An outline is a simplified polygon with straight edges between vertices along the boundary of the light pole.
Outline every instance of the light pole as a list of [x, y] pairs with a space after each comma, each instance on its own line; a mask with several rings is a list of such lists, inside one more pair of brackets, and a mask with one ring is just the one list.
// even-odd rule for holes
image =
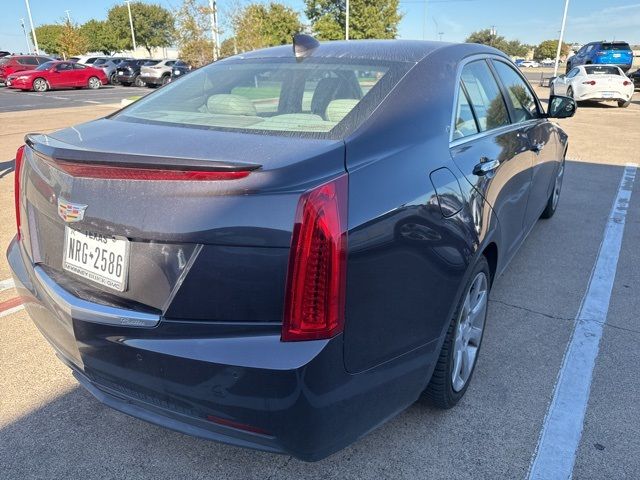
[[26, 30], [24, 20], [22, 17], [20, 20], [24, 35], [25, 35], [25, 38], [28, 50], [28, 54], [31, 54], [31, 48], [28, 36]]
[[128, 13], [130, 24], [131, 33], [132, 39], [134, 56], [137, 49], [137, 47], [135, 37], [132, 15], [130, 4], [130, 0], [124, 0], [127, 5], [128, 9]]
[[209, 0], [209, 5], [211, 21], [211, 32], [213, 44], [213, 60], [214, 62], [218, 60], [219, 52], [218, 23], [217, 20], [217, 4], [215, 0]]
[[559, 40], [557, 50], [555, 61], [554, 70], [554, 77], [557, 76], [559, 61], [560, 56], [563, 42], [565, 27], [569, 4], [569, 0], [565, 0], [565, 4], [562, 22], [561, 27]]
[[349, 0], [346, 0], [346, 5], [345, 26], [345, 39], [349, 41], [349, 32], [350, 24], [349, 26], [350, 18], [350, 4]]
[[39, 50], [38, 43], [32, 18], [30, 7], [29, 0], [25, 0], [25, 2], [27, 10], [31, 28], [35, 50], [34, 54], [38, 55], [39, 54]]

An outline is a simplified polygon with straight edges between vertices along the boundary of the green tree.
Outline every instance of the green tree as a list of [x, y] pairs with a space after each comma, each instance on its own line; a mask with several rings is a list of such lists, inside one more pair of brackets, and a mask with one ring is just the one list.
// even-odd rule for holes
[[93, 19], [87, 22], [80, 27], [80, 31], [87, 41], [88, 45], [88, 51], [95, 52], [101, 52], [106, 55], [111, 55], [119, 50], [119, 43], [111, 24], [105, 21], [100, 21]]
[[60, 48], [60, 53], [65, 59], [71, 56], [81, 55], [87, 53], [88, 49], [88, 41], [81, 32], [79, 27], [68, 20], [65, 20], [58, 39], [58, 43]]
[[527, 55], [530, 49], [528, 45], [524, 44], [518, 40], [508, 40], [504, 37], [493, 33], [491, 29], [485, 29], [473, 32], [464, 40], [468, 43], [476, 43], [491, 46], [500, 50], [512, 57], [521, 57]]
[[[144, 46], [151, 57], [153, 48], [171, 46], [175, 38], [174, 18], [170, 12], [159, 5], [139, 2], [130, 3], [136, 40], [137, 45]], [[113, 30], [115, 36], [118, 40], [118, 50], [128, 50], [133, 49], [127, 5], [116, 5], [110, 9], [108, 13], [107, 22]]]
[[[35, 28], [36, 34], [38, 40], [39, 48], [50, 55], [61, 55], [61, 50], [59, 42], [59, 38], [63, 30], [63, 26], [59, 24], [45, 24]], [[33, 36], [30, 32], [31, 40], [33, 43]]]
[[230, 37], [221, 42], [220, 49], [220, 54], [221, 58], [224, 58], [235, 55], [238, 51], [237, 49], [237, 45], [235, 37]]
[[[392, 39], [397, 37], [398, 25], [403, 16], [399, 9], [399, 0], [350, 0], [350, 19], [349, 38], [354, 39]], [[345, 0], [305, 0], [305, 13], [311, 22], [312, 30], [320, 40], [339, 40], [345, 38], [345, 15], [346, 7]]]
[[[536, 47], [534, 51], [534, 58], [537, 59], [555, 58], [557, 53], [558, 44], [558, 40], [545, 40]], [[570, 49], [570, 45], [563, 42], [561, 50], [561, 56], [565, 56], [569, 53]]]
[[508, 55], [514, 57], [522, 57], [526, 56], [529, 52], [531, 48], [530, 46], [522, 43], [518, 40], [511, 40], [505, 42], [504, 48], [501, 49]]
[[246, 6], [236, 11], [233, 16], [232, 23], [235, 33], [235, 41], [234, 50], [243, 51], [255, 50], [255, 49], [291, 43], [293, 35], [302, 30], [302, 25], [296, 11], [285, 5], [276, 2], [272, 2], [266, 5], [254, 3]]
[[175, 15], [176, 23], [176, 36], [180, 52], [180, 58], [195, 67], [199, 67], [213, 61], [213, 42], [210, 37], [211, 25], [209, 8], [203, 7], [199, 4], [197, 0], [184, 0], [182, 5]]

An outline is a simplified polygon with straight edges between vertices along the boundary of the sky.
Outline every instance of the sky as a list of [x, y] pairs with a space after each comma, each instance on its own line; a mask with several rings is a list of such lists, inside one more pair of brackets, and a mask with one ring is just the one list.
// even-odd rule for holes
[[[531, 44], [537, 44], [543, 40], [558, 37], [565, 0], [425, 0], [400, 0], [400, 7], [404, 15], [399, 27], [399, 37], [406, 39], [423, 39], [462, 42], [470, 32], [495, 26], [499, 35]], [[570, 0], [565, 41], [580, 43], [599, 40], [624, 40], [632, 44], [640, 45], [640, 0]], [[104, 19], [109, 8], [124, 1], [110, 0], [30, 0], [34, 25], [59, 22], [65, 15], [65, 10], [70, 10], [71, 17], [75, 22], [82, 23], [92, 18]], [[0, 49], [24, 53], [27, 49], [26, 42], [20, 23], [20, 18], [24, 18], [28, 30], [28, 18], [24, 0], [0, 0]], [[226, 10], [238, 0], [218, 0], [219, 16], [223, 29]], [[158, 3], [167, 8], [176, 9], [182, 0], [142, 0], [149, 3]], [[304, 9], [304, 0], [280, 0], [302, 13]], [[200, 0], [204, 5], [208, 0]]]

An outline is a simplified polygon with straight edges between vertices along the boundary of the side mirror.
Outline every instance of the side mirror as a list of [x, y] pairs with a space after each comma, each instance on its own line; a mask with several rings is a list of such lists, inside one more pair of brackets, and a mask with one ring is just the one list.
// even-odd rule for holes
[[556, 119], [572, 117], [575, 113], [577, 108], [577, 104], [573, 98], [564, 96], [554, 96], [556, 95], [550, 97], [549, 102], [548, 115], [547, 113], [548, 118], [558, 118]]

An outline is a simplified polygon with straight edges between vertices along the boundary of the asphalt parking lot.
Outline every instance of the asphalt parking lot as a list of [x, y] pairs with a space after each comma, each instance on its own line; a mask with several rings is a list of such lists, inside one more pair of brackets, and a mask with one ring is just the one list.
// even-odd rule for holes
[[[0, 283], [0, 412], [0, 464], [3, 478], [107, 478], [326, 479], [405, 478], [508, 479], [527, 478], [559, 379], [583, 379], [590, 389], [573, 472], [575, 479], [637, 478], [640, 467], [640, 379], [640, 325], [637, 313], [640, 309], [640, 177], [621, 183], [627, 162], [640, 164], [640, 92], [636, 92], [632, 105], [627, 110], [604, 104], [581, 105], [575, 117], [560, 122], [571, 138], [563, 193], [555, 218], [538, 223], [504, 274], [496, 281], [491, 297], [488, 325], [478, 367], [466, 396], [454, 410], [438, 411], [420, 402], [346, 449], [318, 463], [307, 464], [288, 457], [252, 451], [191, 438], [137, 420], [104, 407], [79, 386], [19, 306], [4, 309], [16, 294], [6, 283]], [[25, 132], [50, 130], [110, 113], [110, 106], [86, 106], [67, 109], [0, 114], [6, 127], [0, 134], [0, 241], [5, 248], [14, 231], [12, 157]], [[566, 347], [590, 340], [574, 336], [576, 318], [596, 281], [613, 284], [604, 317], [593, 319], [603, 331], [590, 382], [590, 371], [563, 369]], [[599, 270], [603, 240], [614, 227], [621, 235], [621, 245], [613, 269]], [[9, 277], [5, 257], [0, 258], [0, 282]], [[626, 218], [611, 215], [613, 206], [624, 210]], [[630, 201], [618, 200], [621, 189], [630, 195]], [[581, 413], [579, 407], [568, 416], [570, 420]], [[540, 97], [548, 95], [548, 89], [538, 89]], [[0, 106], [7, 94], [2, 88]]]
[[0, 113], [31, 110], [109, 104], [120, 104], [121, 100], [134, 96], [143, 96], [154, 90], [147, 88], [116, 86], [107, 85], [98, 90], [80, 89], [53, 90], [41, 93], [35, 92], [25, 92], [0, 86]]

